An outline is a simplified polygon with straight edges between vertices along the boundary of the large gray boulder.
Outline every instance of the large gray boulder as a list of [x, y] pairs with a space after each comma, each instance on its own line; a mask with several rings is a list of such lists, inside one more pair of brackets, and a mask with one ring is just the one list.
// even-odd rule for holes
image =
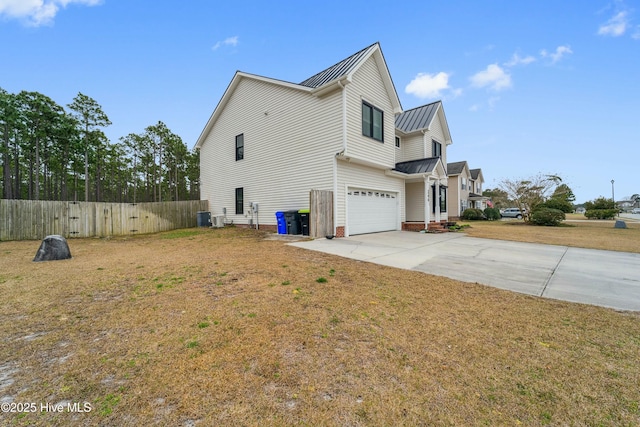
[[35, 262], [68, 259], [72, 258], [69, 247], [65, 238], [59, 235], [49, 235], [44, 238], [33, 261]]

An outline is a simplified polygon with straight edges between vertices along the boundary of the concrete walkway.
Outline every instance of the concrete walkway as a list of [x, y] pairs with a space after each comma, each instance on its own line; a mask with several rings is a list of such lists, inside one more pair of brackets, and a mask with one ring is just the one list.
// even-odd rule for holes
[[474, 282], [527, 294], [624, 310], [640, 311], [640, 254], [565, 247], [561, 246], [514, 242], [469, 237], [461, 233], [426, 234], [422, 233], [394, 231], [327, 240], [323, 239], [292, 243], [293, 246], [404, 269], [411, 269], [468, 282]]

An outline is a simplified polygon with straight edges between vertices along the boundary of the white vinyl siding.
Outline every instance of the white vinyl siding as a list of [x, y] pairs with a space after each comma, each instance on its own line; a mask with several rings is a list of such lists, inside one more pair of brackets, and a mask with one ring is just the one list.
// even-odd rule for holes
[[400, 148], [397, 153], [396, 162], [400, 162], [420, 159], [425, 158], [424, 153], [423, 137], [421, 133], [413, 134], [409, 136], [402, 136], [402, 144]]
[[[223, 208], [227, 208], [227, 218], [237, 224], [247, 224], [249, 219], [244, 215], [235, 215], [235, 188], [243, 187], [245, 207], [250, 202], [259, 202], [260, 208], [258, 220], [260, 224], [276, 224], [275, 211], [308, 208], [310, 189], [333, 190], [333, 169], [334, 155], [342, 148], [341, 95], [339, 91], [323, 98], [317, 98], [305, 92], [250, 78], [242, 78], [201, 147], [201, 198], [209, 201], [209, 208], [214, 216], [222, 213]], [[233, 143], [235, 136], [244, 133], [244, 160], [236, 163]]]
[[443, 129], [441, 121], [442, 115], [441, 110], [434, 118], [432, 122], [429, 130], [426, 135], [427, 152], [430, 153], [428, 157], [434, 156], [432, 149], [432, 140], [434, 140], [441, 144], [441, 156], [443, 164], [447, 165], [447, 146]]
[[[346, 86], [347, 94], [347, 150], [350, 155], [361, 158], [365, 158], [373, 162], [387, 166], [391, 169], [395, 164], [395, 128], [393, 106], [384, 85], [375, 60], [371, 56], [358, 70], [354, 75], [352, 83]], [[370, 137], [364, 136], [362, 130], [362, 107], [363, 101], [383, 112], [383, 143]]]
[[416, 183], [407, 183], [405, 187], [406, 191], [407, 204], [406, 221], [424, 221], [425, 217], [424, 212], [424, 182], [418, 182]]

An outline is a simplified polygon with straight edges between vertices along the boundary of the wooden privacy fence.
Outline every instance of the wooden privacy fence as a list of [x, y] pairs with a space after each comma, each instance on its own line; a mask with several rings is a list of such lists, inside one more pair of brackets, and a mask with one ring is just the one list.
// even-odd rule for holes
[[1, 199], [0, 204], [0, 241], [13, 240], [38, 240], [53, 234], [61, 235], [67, 238], [82, 237], [98, 237], [150, 233], [182, 228], [196, 227], [197, 223], [197, 212], [208, 210], [208, 201], [192, 201], [141, 203], [63, 202], [55, 201], [9, 200]]
[[310, 237], [316, 238], [334, 234], [333, 211], [333, 191], [315, 190], [311, 190], [310, 195]]

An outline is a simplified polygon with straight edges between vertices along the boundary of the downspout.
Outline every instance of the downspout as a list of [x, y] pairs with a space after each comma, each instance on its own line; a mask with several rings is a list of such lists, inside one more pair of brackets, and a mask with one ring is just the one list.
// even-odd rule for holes
[[[347, 107], [347, 99], [346, 86], [341, 81], [337, 81], [342, 91], [342, 150], [340, 154], [345, 155], [347, 151], [347, 117], [346, 113]], [[337, 157], [334, 155], [333, 164], [333, 217], [334, 217], [332, 233], [335, 237], [337, 228], [338, 208], [338, 182], [337, 161]]]
[[427, 158], [427, 149], [426, 136], [426, 132], [425, 130], [421, 130], [421, 132], [423, 135], [423, 158]]
[[347, 107], [347, 100], [346, 85], [342, 84], [342, 82], [338, 80], [338, 84], [342, 90], [342, 151], [346, 156], [347, 150], [347, 117], [346, 113]]

